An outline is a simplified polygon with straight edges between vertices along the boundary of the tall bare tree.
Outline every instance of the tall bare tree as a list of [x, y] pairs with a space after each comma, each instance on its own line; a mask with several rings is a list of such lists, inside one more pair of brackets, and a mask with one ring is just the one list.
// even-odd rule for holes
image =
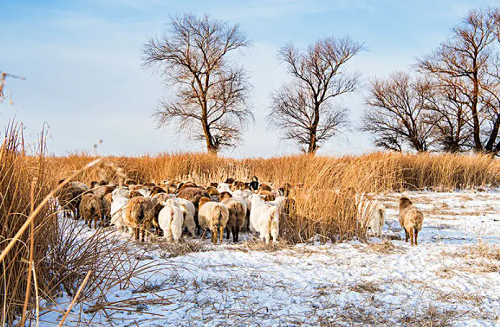
[[455, 84], [442, 84], [438, 82], [433, 84], [434, 94], [427, 99], [431, 102], [428, 108], [428, 115], [427, 122], [434, 125], [433, 136], [437, 149], [442, 151], [454, 153], [466, 151], [473, 147], [472, 136], [473, 125], [468, 108], [468, 98], [460, 92], [462, 88], [459, 87]]
[[495, 154], [500, 148], [500, 144], [497, 140], [500, 124], [500, 115], [498, 115], [498, 104], [494, 98], [494, 94], [498, 94], [497, 85], [491, 78], [491, 71], [496, 65], [496, 59], [498, 52], [496, 41], [498, 28], [497, 9], [489, 8], [485, 10], [472, 10], [458, 26], [454, 27], [450, 38], [444, 42], [432, 53], [418, 60], [417, 65], [422, 72], [429, 74], [445, 85], [452, 85], [461, 96], [465, 98], [464, 103], [472, 123], [473, 149], [478, 152], [482, 151]]
[[208, 15], [200, 17], [190, 14], [171, 18], [166, 33], [161, 37], [153, 37], [144, 45], [144, 66], [158, 68], [173, 88], [169, 97], [161, 102], [159, 108], [154, 113], [159, 126], [177, 121], [179, 132], [186, 133], [196, 139], [205, 141], [208, 152], [216, 153], [223, 148], [235, 146], [241, 139], [241, 131], [253, 117], [248, 102], [249, 85], [247, 75], [242, 67], [236, 65], [228, 56], [235, 50], [244, 48], [252, 44], [237, 25], [229, 26], [226, 22], [213, 19]]
[[428, 114], [428, 109], [431, 104], [430, 100], [433, 96], [433, 89], [430, 81], [417, 78], [413, 80], [409, 74], [401, 72], [395, 72], [387, 79], [373, 79], [370, 83], [370, 94], [366, 100], [367, 107], [364, 112], [362, 130], [374, 134], [375, 146], [396, 151], [402, 151], [406, 146], [420, 152], [428, 151], [433, 142], [432, 136], [434, 125]]
[[310, 46], [304, 51], [291, 44], [282, 47], [278, 53], [280, 60], [286, 64], [289, 73], [293, 78], [292, 82], [284, 85], [272, 94], [271, 112], [269, 116], [271, 125], [275, 126], [282, 130], [284, 139], [292, 140], [299, 144], [305, 152], [314, 154], [322, 143], [338, 133], [341, 129], [347, 125], [347, 110], [333, 106], [332, 100], [340, 95], [355, 91], [359, 76], [355, 74], [349, 74], [346, 70], [346, 63], [363, 49], [363, 44], [354, 41], [348, 37], [340, 39], [329, 37], [318, 41]]

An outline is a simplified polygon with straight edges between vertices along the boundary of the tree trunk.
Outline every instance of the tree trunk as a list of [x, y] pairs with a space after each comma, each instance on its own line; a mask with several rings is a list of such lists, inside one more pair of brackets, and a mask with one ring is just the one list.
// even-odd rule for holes
[[212, 134], [211, 136], [210, 128], [208, 124], [208, 120], [205, 108], [202, 108], [202, 118], [201, 122], [203, 127], [204, 134], [206, 142], [206, 145], [208, 153], [217, 155], [218, 148], [216, 146], [213, 141]]
[[473, 120], [473, 136], [475, 145], [474, 149], [478, 152], [482, 151], [483, 149], [481, 142], [480, 133], [480, 124], [478, 114], [478, 105], [479, 85], [477, 69], [475, 59], [473, 65], [474, 63], [473, 84], [474, 88], [473, 89], [473, 97], [471, 105], [472, 116]]
[[310, 130], [310, 135], [309, 146], [307, 152], [307, 153], [311, 154], [315, 154], [318, 148], [317, 141], [317, 129], [319, 122], [320, 117], [319, 108], [320, 104], [316, 104], [315, 107], [315, 115], [313, 123]]

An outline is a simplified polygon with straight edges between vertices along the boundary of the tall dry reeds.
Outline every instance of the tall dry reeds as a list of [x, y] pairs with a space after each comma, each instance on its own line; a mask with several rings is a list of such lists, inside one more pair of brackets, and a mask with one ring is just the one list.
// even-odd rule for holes
[[[240, 160], [199, 153], [172, 153], [153, 156], [147, 155], [140, 157], [107, 157], [101, 166], [86, 171], [82, 176], [82, 181], [88, 183], [94, 180], [104, 179], [110, 181], [117, 180], [117, 167], [121, 167], [127, 176], [140, 182], [154, 181], [159, 182], [165, 179], [191, 181], [204, 185], [211, 181], [222, 182], [229, 176], [247, 182], [254, 174], [263, 182], [278, 186], [286, 182], [294, 185], [295, 210], [289, 219], [282, 222], [282, 234], [290, 241], [295, 242], [305, 240], [317, 235], [325, 239], [342, 240], [355, 236], [364, 237], [364, 231], [359, 229], [353, 199], [353, 193], [431, 189], [436, 190], [452, 190], [492, 185], [498, 182], [498, 164], [490, 156], [482, 155], [373, 153], [368, 155], [336, 157], [300, 155], [263, 159], [257, 158]], [[48, 158], [48, 165], [54, 181], [63, 178], [94, 158], [85, 154], [73, 154], [66, 157], [56, 157]]]

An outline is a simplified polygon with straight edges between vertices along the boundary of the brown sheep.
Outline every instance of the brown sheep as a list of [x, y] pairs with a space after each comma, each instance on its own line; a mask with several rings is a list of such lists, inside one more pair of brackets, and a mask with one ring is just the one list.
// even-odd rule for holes
[[422, 212], [417, 208], [413, 204], [411, 200], [406, 197], [401, 197], [399, 201], [399, 222], [402, 227], [405, 231], [406, 243], [410, 237], [411, 245], [418, 245], [418, 234], [422, 228], [424, 217]]
[[232, 197], [231, 193], [225, 192], [221, 192], [221, 203], [225, 205], [229, 211], [229, 218], [226, 227], [226, 238], [229, 239], [231, 232], [233, 236], [233, 242], [236, 243], [238, 242], [238, 236], [240, 231], [244, 226], [246, 222], [246, 213], [247, 209], [245, 204]]
[[222, 243], [223, 239], [223, 233], [229, 219], [229, 210], [224, 204], [217, 202], [210, 201], [210, 199], [206, 197], [202, 197], [199, 201], [199, 219], [200, 227], [206, 231], [207, 229], [211, 231], [211, 239], [213, 244]]
[[105, 221], [108, 225], [111, 219], [111, 209], [112, 197], [112, 193], [107, 193], [101, 200], [101, 209], [102, 219], [104, 223]]
[[217, 188], [211, 186], [207, 188], [206, 191], [210, 196], [211, 197], [219, 197], [219, 195], [220, 195], [218, 190], [217, 189]]
[[263, 196], [264, 200], [268, 202], [276, 200], [275, 199], [275, 195], [271, 192], [273, 191], [269, 191], [266, 189], [261, 189], [256, 193]]
[[261, 184], [258, 190], [259, 191], [267, 191], [272, 192], [272, 189], [270, 185], [265, 184]]
[[199, 202], [202, 197], [206, 197], [210, 199], [210, 195], [204, 190], [200, 188], [196, 187], [188, 187], [181, 189], [178, 194], [178, 197], [181, 198], [186, 199], [192, 202], [195, 206], [196, 212], [195, 217], [194, 219], [197, 227], [197, 231], [199, 235], [200, 229], [200, 227], [198, 219], [198, 212]]
[[241, 190], [249, 189], [248, 183], [245, 183], [240, 181], [236, 181], [232, 183], [231, 188], [232, 191]]
[[129, 186], [128, 187], [130, 191], [137, 191], [144, 188], [144, 185], [138, 184], [134, 184]]
[[91, 193], [85, 193], [82, 197], [79, 208], [80, 213], [83, 218], [90, 228], [92, 228], [92, 221], [94, 221], [94, 227], [97, 229], [98, 222], [101, 217], [101, 202], [99, 197]]
[[193, 182], [183, 182], [178, 185], [178, 192], [186, 188], [201, 188]]
[[[68, 216], [68, 212], [73, 215], [74, 220], [79, 218], [79, 208], [81, 200], [83, 194], [88, 191], [88, 187], [84, 184], [79, 182], [70, 182], [57, 191], [56, 196], [61, 207], [63, 212], [63, 216], [66, 217]], [[60, 180], [59, 184], [63, 182], [65, 180]]]
[[227, 178], [224, 183], [229, 184], [231, 184], [235, 182], [235, 179], [233, 178]]
[[172, 198], [172, 195], [167, 193], [158, 193], [152, 197], [153, 209], [154, 213], [153, 224], [155, 231], [158, 236], [161, 236], [162, 232], [161, 228], [159, 227], [158, 218], [160, 211], [164, 208], [163, 203], [167, 201], [168, 199]]
[[163, 188], [156, 186], [154, 186], [150, 188], [150, 196], [152, 197], [156, 195], [157, 194], [163, 193], [167, 193]]
[[145, 240], [145, 235], [148, 230], [153, 227], [153, 216], [154, 212], [153, 208], [153, 204], [150, 198], [140, 197], [135, 197], [130, 199], [126, 207], [124, 220], [131, 234], [134, 235], [135, 240], [140, 240], [141, 242]]

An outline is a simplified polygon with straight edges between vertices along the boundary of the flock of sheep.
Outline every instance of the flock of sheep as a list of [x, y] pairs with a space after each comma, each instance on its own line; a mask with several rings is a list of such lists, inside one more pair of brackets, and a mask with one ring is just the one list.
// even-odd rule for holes
[[[71, 182], [62, 187], [57, 194], [58, 203], [66, 217], [69, 213], [76, 219], [83, 218], [90, 227], [114, 225], [118, 231], [126, 230], [138, 240], [144, 241], [152, 229], [156, 235], [163, 235], [169, 241], [178, 241], [185, 230], [193, 237], [202, 234], [204, 239], [209, 230], [213, 244], [222, 243], [225, 230], [227, 239], [232, 235], [234, 243], [238, 242], [238, 232], [248, 230], [259, 235], [261, 240], [269, 243], [272, 237], [273, 243], [278, 239], [280, 218], [285, 219], [295, 207], [295, 201], [290, 197], [291, 185], [286, 183], [280, 187], [272, 187], [267, 184], [261, 184], [254, 175], [251, 182], [242, 182], [229, 178], [223, 183], [211, 183], [205, 187], [197, 185], [192, 182], [180, 182], [164, 181], [158, 184], [152, 183], [139, 184], [129, 179], [119, 186], [111, 185], [104, 181], [91, 183], [90, 187], [80, 182]], [[365, 195], [355, 195], [358, 220], [362, 226], [369, 228], [374, 235], [381, 236], [385, 220], [385, 207], [381, 202]], [[407, 197], [401, 197], [399, 204], [399, 222], [405, 231], [406, 241], [410, 240], [412, 245], [417, 245], [418, 234], [422, 227], [423, 215]]]

